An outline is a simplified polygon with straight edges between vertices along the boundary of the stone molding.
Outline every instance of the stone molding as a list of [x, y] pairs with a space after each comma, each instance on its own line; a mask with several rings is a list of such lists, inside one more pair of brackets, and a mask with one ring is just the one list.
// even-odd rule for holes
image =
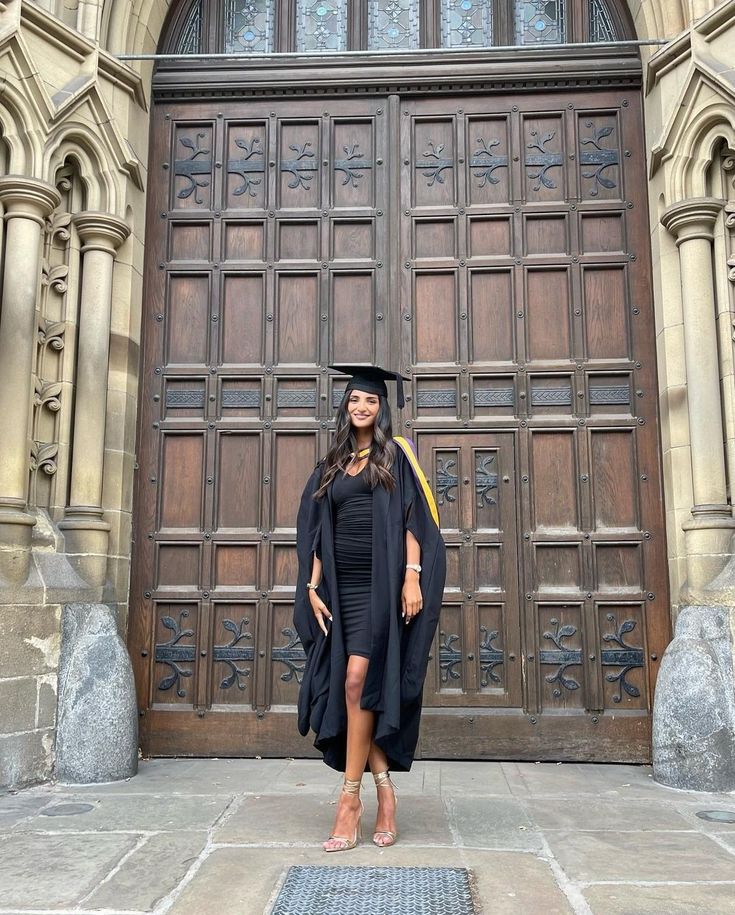
[[9, 174], [0, 178], [0, 199], [5, 209], [5, 219], [20, 218], [32, 220], [37, 223], [43, 228], [47, 217], [60, 202], [61, 198], [57, 189], [45, 182], [20, 175]]
[[714, 225], [717, 218], [724, 207], [725, 201], [718, 198], [693, 198], [672, 205], [665, 210], [661, 217], [661, 223], [670, 233], [675, 238], [677, 246], [686, 241], [698, 238], [712, 241], [714, 237]]
[[[0, 85], [0, 128], [9, 148], [8, 170], [52, 182], [67, 156], [72, 152], [84, 166], [89, 207], [124, 214], [130, 183], [141, 192], [144, 188], [143, 165], [124, 133], [130, 126], [130, 119], [147, 112], [140, 76], [35, 4], [13, 0], [7, 4], [0, 30], [0, 65], [4, 78]], [[61, 85], [55, 85], [48, 61], [38, 59], [37, 42], [48, 45], [50, 61], [65, 58], [60, 69]], [[127, 106], [127, 118], [121, 123], [120, 114]]]
[[111, 214], [93, 211], [86, 211], [74, 216], [73, 221], [83, 245], [81, 249], [82, 254], [92, 250], [99, 250], [109, 254], [114, 257], [118, 249], [126, 240], [130, 234], [130, 228], [125, 221]]

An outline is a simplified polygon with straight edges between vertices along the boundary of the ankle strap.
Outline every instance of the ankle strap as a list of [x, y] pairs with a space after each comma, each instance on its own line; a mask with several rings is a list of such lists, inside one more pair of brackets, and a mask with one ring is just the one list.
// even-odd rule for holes
[[392, 786], [389, 770], [386, 769], [382, 772], [377, 773], [373, 773], [374, 780], [377, 787], [388, 784]]
[[358, 795], [360, 791], [361, 787], [361, 780], [353, 780], [345, 779], [342, 787], [342, 791], [347, 794], [354, 795]]

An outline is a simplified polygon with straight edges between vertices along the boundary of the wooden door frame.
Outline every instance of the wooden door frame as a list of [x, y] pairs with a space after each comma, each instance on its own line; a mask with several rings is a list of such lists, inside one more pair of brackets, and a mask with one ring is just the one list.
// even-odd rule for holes
[[[176, 102], [258, 99], [296, 99], [301, 97], [380, 96], [420, 97], [470, 94], [519, 93], [596, 88], [599, 84], [641, 94], [641, 66], [637, 50], [602, 48], [593, 51], [577, 49], [541, 51], [436, 53], [391, 55], [389, 62], [374, 55], [342, 55], [327, 60], [298, 58], [259, 59], [249, 68], [236, 68], [231, 62], [213, 61], [205, 67], [192, 67], [190, 62], [171, 61], [160, 64], [153, 79], [153, 118]], [[441, 754], [444, 745], [449, 756], [465, 745], [465, 758], [471, 758], [479, 740], [492, 739], [499, 758], [534, 759], [556, 753], [556, 758], [587, 758], [581, 748], [594, 728], [595, 739], [604, 747], [610, 715], [579, 722], [579, 733], [555, 749], [554, 716], [528, 716], [518, 709], [425, 709], [421, 742], [431, 746], [433, 755]], [[240, 755], [251, 740], [273, 755], [313, 755], [310, 742], [297, 737], [294, 712], [277, 710], [264, 717], [224, 715], [210, 717], [207, 733], [192, 745], [192, 753], [206, 755], [210, 741], [216, 741], [220, 754]], [[142, 628], [143, 614], [131, 612], [129, 639], [135, 667], [141, 718], [147, 716], [149, 689], [147, 655], [151, 635]], [[151, 135], [147, 237], [153, 237], [167, 205], [155, 182], [154, 168], [168, 159], [168, 151], [156, 145], [156, 130]], [[628, 748], [610, 744], [610, 759], [638, 761], [646, 757], [650, 743], [650, 718], [637, 722]], [[147, 721], [141, 722], [149, 746], [159, 755], [176, 754], [175, 734], [168, 734], [162, 716], [157, 717], [162, 727], [152, 736]], [[147, 536], [140, 523], [147, 494], [146, 480], [136, 474], [133, 540]], [[153, 420], [142, 371], [137, 439], [140, 447]], [[145, 570], [135, 549], [131, 585], [131, 605], [137, 604]], [[146, 285], [157, 282], [158, 266], [150, 252], [146, 259]], [[519, 717], [529, 720], [528, 735], [519, 737]], [[671, 625], [668, 616], [658, 622], [663, 631]], [[293, 733], [293, 742], [282, 739], [286, 732]], [[508, 431], [490, 424], [487, 431]], [[202, 717], [204, 712], [194, 710], [191, 718]], [[656, 672], [651, 670], [651, 697]], [[143, 357], [144, 371], [153, 370]]]

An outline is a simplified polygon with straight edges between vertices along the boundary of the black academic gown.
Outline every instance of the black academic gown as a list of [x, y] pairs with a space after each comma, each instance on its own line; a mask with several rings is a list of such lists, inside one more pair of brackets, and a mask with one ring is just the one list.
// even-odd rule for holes
[[[445, 546], [410, 463], [398, 445], [392, 472], [397, 484], [392, 494], [379, 484], [373, 492], [372, 573], [371, 606], [372, 639], [370, 659], [360, 706], [375, 713], [374, 741], [385, 751], [391, 770], [408, 771], [412, 764], [419, 733], [422, 692], [430, 649], [439, 618], [445, 579], [446, 560]], [[345, 697], [346, 657], [341, 627], [333, 541], [334, 508], [330, 490], [319, 502], [312, 498], [321, 481], [323, 462], [318, 463], [304, 489], [297, 521], [297, 545], [299, 569], [293, 620], [307, 656], [298, 702], [298, 727], [304, 737], [312, 729], [316, 734], [314, 745], [323, 753], [326, 764], [340, 771], [345, 771], [347, 718]], [[401, 617], [401, 592], [405, 574], [405, 529], [411, 530], [421, 546], [420, 584], [424, 607], [408, 626]], [[322, 579], [317, 592], [332, 613], [333, 623], [327, 622], [328, 636], [321, 632], [308, 599], [306, 584], [310, 579], [314, 551], [322, 562]]]

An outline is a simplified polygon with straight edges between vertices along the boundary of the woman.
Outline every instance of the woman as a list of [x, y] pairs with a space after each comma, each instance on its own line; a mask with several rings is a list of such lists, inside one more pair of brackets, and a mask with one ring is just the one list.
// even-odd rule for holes
[[409, 771], [418, 737], [423, 682], [439, 614], [445, 577], [445, 547], [440, 535], [434, 499], [408, 440], [393, 437], [385, 379], [396, 380], [399, 407], [404, 405], [401, 376], [376, 367], [329, 366], [351, 376], [338, 410], [333, 444], [313, 472], [304, 489], [297, 521], [299, 574], [293, 620], [308, 657], [299, 695], [299, 731], [305, 736], [311, 728], [316, 734], [315, 744], [328, 765], [345, 773], [332, 834], [322, 847], [329, 852], [344, 851], [356, 846], [363, 806], [359, 796], [363, 772], [369, 767], [377, 786], [378, 812], [373, 842], [381, 848], [395, 843], [397, 836], [395, 821], [396, 798], [388, 770]]

